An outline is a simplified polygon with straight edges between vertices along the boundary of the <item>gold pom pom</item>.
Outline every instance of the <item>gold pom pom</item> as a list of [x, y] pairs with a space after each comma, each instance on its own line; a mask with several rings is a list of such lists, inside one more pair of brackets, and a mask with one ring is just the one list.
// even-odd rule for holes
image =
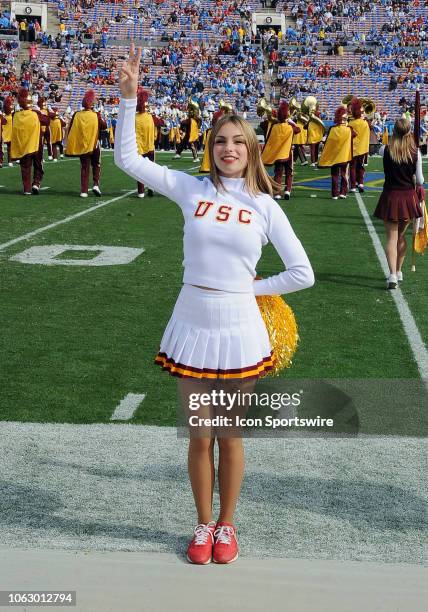
[[274, 368], [267, 375], [275, 376], [283, 369], [291, 366], [293, 356], [299, 340], [296, 321], [291, 307], [279, 296], [263, 295], [265, 296], [255, 296], [263, 319], [266, 326], [273, 351], [274, 361]]

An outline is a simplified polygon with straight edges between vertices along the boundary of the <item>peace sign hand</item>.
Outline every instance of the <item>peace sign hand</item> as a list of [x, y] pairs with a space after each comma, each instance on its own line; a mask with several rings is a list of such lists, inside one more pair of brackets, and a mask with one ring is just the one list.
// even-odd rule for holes
[[133, 41], [130, 46], [129, 56], [128, 60], [123, 63], [119, 72], [119, 85], [121, 92], [123, 98], [134, 99], [137, 97], [137, 92], [139, 77], [139, 68], [142, 48], [138, 47], [136, 51]]

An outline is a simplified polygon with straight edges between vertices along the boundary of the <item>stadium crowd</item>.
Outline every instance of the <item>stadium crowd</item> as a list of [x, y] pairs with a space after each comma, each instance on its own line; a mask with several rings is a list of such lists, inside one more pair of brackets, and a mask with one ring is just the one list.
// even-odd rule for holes
[[[107, 88], [106, 100], [115, 98], [113, 91], [117, 84], [118, 55], [111, 52], [110, 28], [117, 22], [144, 23], [157, 45], [167, 36], [169, 43], [165, 46], [145, 46], [141, 84], [151, 90], [153, 106], [185, 107], [188, 96], [193, 96], [203, 108], [215, 97], [230, 98], [238, 112], [254, 115], [257, 101], [269, 93], [272, 104], [295, 96], [299, 99], [308, 94], [325, 96], [337, 91], [336, 82], [341, 81], [346, 94], [349, 80], [370, 78], [373, 85], [383, 92], [394, 92], [400, 108], [406, 111], [411, 107], [412, 91], [427, 84], [428, 41], [424, 44], [428, 34], [427, 2], [392, 0], [305, 0], [277, 3], [277, 10], [285, 10], [288, 20], [286, 31], [267, 29], [255, 35], [251, 30], [250, 19], [251, 4], [245, 0], [230, 2], [219, 0], [209, 6], [200, 0], [132, 2], [115, 0], [110, 3], [112, 18], [92, 19], [98, 4], [91, 0], [59, 0], [56, 7], [60, 23], [57, 35], [37, 30], [29, 51], [29, 59], [21, 66], [20, 83], [60, 104], [68, 102], [76, 84]], [[9, 42], [2, 42], [1, 51], [8, 59], [1, 64], [0, 91], [15, 91], [18, 85], [13, 64], [14, 56]], [[200, 41], [185, 35], [189, 30], [209, 32], [217, 37], [214, 41]], [[61, 50], [60, 57], [52, 66], [41, 49]], [[331, 108], [321, 107], [323, 117], [330, 119]], [[91, 43], [84, 37], [88, 34], [94, 38]]]

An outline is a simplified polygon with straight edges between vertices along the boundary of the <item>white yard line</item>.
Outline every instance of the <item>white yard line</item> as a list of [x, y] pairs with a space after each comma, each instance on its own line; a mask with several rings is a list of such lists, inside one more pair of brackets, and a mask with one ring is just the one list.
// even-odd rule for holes
[[[127, 191], [121, 195], [84, 210], [60, 220], [13, 239], [0, 245], [0, 251], [19, 242], [26, 240], [46, 231], [85, 215], [95, 210], [103, 207], [109, 204], [124, 198], [136, 192], [138, 190], [134, 189]], [[188, 172], [200, 167], [199, 166], [189, 168], [184, 172]], [[68, 162], [73, 160], [64, 160]]]
[[[407, 337], [422, 379], [426, 381], [428, 387], [428, 352], [407, 302], [400, 289], [398, 288], [390, 292], [393, 298], [401, 319], [404, 330]], [[373, 243], [375, 251], [384, 273], [385, 277], [389, 276], [389, 269], [385, 253], [375, 228], [360, 194], [356, 193], [356, 198], [362, 215]]]
[[128, 191], [122, 195], [118, 196], [114, 198], [100, 203], [94, 206], [69, 216], [65, 218], [50, 224], [18, 237], [0, 245], [0, 251], [19, 242], [26, 240], [46, 231], [85, 215], [93, 211], [124, 198], [136, 192], [136, 188]]
[[111, 415], [111, 420], [128, 420], [132, 418], [136, 410], [143, 401], [146, 395], [147, 394], [140, 394], [128, 393], [121, 401], [115, 410], [112, 416]]

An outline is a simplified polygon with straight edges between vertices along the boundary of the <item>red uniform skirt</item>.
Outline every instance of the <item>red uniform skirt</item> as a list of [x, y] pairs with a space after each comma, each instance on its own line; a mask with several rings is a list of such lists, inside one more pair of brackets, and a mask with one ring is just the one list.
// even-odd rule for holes
[[421, 190], [409, 189], [411, 190], [384, 190], [380, 197], [376, 208], [374, 212], [374, 216], [385, 221], [396, 222], [418, 218], [423, 216], [423, 208], [420, 203], [423, 201], [421, 197]]

